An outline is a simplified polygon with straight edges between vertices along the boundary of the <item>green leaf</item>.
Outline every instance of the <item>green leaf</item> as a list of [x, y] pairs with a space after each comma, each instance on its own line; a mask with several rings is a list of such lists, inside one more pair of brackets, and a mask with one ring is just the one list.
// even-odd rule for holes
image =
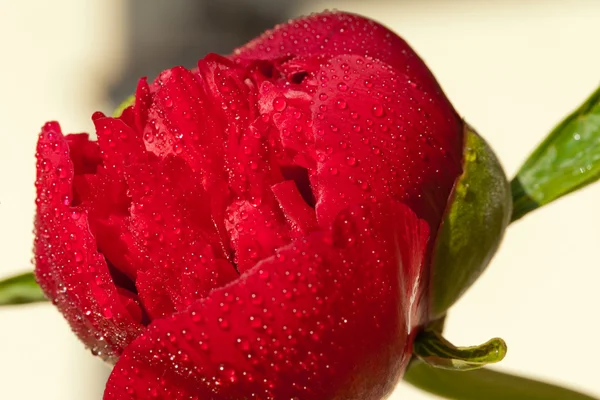
[[432, 266], [432, 288], [430, 292], [430, 317], [435, 318], [441, 317], [473, 283], [486, 268], [498, 247], [510, 220], [512, 202], [509, 184], [500, 163], [488, 144], [469, 126], [465, 124], [463, 172], [455, 184], [451, 200], [436, 240]]
[[413, 346], [413, 354], [427, 364], [433, 367], [451, 370], [464, 371], [477, 369], [491, 363], [496, 363], [502, 360], [505, 356], [507, 351], [507, 347], [504, 341], [499, 338], [492, 339], [485, 343], [478, 346], [464, 347], [457, 347], [441, 336], [441, 334], [432, 330], [424, 330], [416, 339]]
[[29, 273], [25, 273], [8, 278], [4, 280], [0, 281], [0, 306], [31, 303], [36, 302], [47, 301], [41, 289], [38, 285], [32, 272]]
[[529, 212], [600, 179], [600, 86], [579, 108], [560, 123], [547, 137], [530, 156], [521, 168], [511, 183], [513, 202], [513, 208], [512, 221], [519, 219]]
[[452, 371], [434, 368], [415, 360], [409, 366], [404, 377], [405, 381], [425, 391], [447, 399], [460, 400], [587, 400], [600, 400], [593, 397], [551, 384], [492, 370], [486, 368], [470, 371]]

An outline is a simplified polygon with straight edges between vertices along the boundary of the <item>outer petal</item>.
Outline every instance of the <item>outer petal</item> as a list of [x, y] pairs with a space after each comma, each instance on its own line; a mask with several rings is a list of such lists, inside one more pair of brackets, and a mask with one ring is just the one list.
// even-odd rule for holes
[[211, 293], [209, 297], [192, 306], [187, 312], [154, 322], [145, 333], [128, 348], [115, 367], [106, 388], [104, 400], [116, 400], [136, 398], [237, 400], [247, 398], [268, 399], [373, 400], [383, 398], [393, 387], [410, 358], [414, 320], [408, 324], [412, 307], [410, 294], [418, 290], [417, 283], [426, 245], [429, 229], [405, 206], [396, 203], [391, 209], [382, 206], [362, 207], [341, 214], [335, 221], [332, 236], [316, 233], [279, 250], [276, 255], [263, 261], [234, 283]]
[[361, 201], [382, 202], [390, 198], [400, 201], [407, 201], [419, 216], [427, 220], [434, 230], [439, 225], [454, 183], [461, 170], [462, 136], [462, 122], [450, 107], [446, 107], [444, 102], [411, 83], [411, 81], [386, 64], [374, 59], [350, 55], [333, 57], [323, 65], [317, 75], [317, 82], [323, 82], [316, 88], [312, 108], [318, 166], [316, 175], [312, 181], [317, 200], [316, 211], [320, 226], [327, 226], [341, 209]]
[[421, 86], [433, 95], [442, 94], [441, 89], [424, 63], [406, 42], [393, 32], [376, 22], [360, 16], [341, 12], [325, 12], [289, 21], [287, 24], [279, 25], [235, 51], [232, 57], [236, 62], [244, 64], [251, 60], [271, 60], [285, 57], [324, 54], [330, 57], [340, 55], [355, 55], [375, 58], [391, 66], [399, 72], [405, 74], [413, 83]]
[[[145, 162], [146, 153], [140, 133], [126, 124], [122, 119], [108, 118], [101, 113], [94, 113], [93, 120], [96, 127], [98, 139], [96, 143], [99, 147], [102, 159], [102, 163], [93, 174], [76, 175], [74, 181], [75, 201], [88, 211], [90, 226], [95, 235], [99, 249], [112, 266], [126, 275], [129, 279], [127, 286], [132, 286], [138, 269], [143, 269], [146, 264], [144, 257], [133, 244], [132, 238], [127, 227], [127, 220], [129, 216], [130, 199], [127, 193], [128, 188], [126, 184], [126, 170], [133, 163]], [[128, 112], [123, 115], [131, 115], [131, 107]]]
[[[114, 284], [104, 257], [97, 252], [97, 244], [89, 229], [87, 212], [77, 207], [70, 206], [72, 200], [73, 164], [69, 157], [69, 149], [57, 123], [48, 123], [44, 127], [38, 141], [37, 156], [37, 203], [35, 251], [36, 261], [36, 276], [45, 293], [58, 307], [65, 316], [74, 331], [87, 346], [106, 359], [115, 359], [121, 352], [142, 330], [142, 326], [125, 307]], [[139, 318], [140, 314], [136, 313], [135, 318]]]

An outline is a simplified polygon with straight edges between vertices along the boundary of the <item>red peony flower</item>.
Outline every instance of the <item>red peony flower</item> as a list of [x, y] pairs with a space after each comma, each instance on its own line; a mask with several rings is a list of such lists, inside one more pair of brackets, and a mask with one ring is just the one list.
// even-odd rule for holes
[[289, 22], [270, 31], [226, 57], [209, 54], [193, 70], [177, 67], [163, 72], [154, 82], [139, 81], [134, 104], [116, 118], [94, 113], [97, 142], [82, 134], [63, 136], [58, 123], [46, 123], [39, 138], [37, 157], [36, 275], [47, 296], [56, 304], [80, 339], [98, 355], [116, 364], [105, 391], [104, 399], [380, 399], [392, 390], [410, 360], [415, 333], [431, 320], [429, 288], [434, 245], [454, 185], [462, 171], [464, 125], [421, 60], [403, 40], [374, 21], [342, 13], [325, 13]]

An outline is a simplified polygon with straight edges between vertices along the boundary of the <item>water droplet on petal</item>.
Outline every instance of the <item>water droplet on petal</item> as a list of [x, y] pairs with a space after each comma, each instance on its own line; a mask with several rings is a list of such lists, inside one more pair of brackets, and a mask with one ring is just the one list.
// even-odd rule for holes
[[342, 99], [338, 99], [336, 102], [336, 107], [341, 110], [346, 109], [347, 107], [347, 103], [346, 101]]
[[109, 319], [111, 319], [113, 315], [111, 308], [107, 306], [108, 307], [103, 307], [102, 311], [102, 315], [106, 318]]
[[273, 101], [273, 107], [275, 111], [280, 112], [284, 111], [287, 106], [287, 102], [285, 98], [282, 96], [278, 96], [280, 97], [276, 97]]
[[381, 117], [384, 115], [384, 111], [383, 107], [379, 104], [373, 105], [372, 112], [375, 117]]

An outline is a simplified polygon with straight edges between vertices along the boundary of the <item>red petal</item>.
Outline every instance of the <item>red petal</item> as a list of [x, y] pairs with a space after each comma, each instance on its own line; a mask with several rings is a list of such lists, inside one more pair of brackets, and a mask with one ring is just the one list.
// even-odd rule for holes
[[318, 228], [317, 222], [314, 209], [310, 208], [298, 189], [298, 187], [294, 181], [287, 180], [272, 186], [272, 190], [278, 201], [286, 217], [291, 223], [293, 232], [295, 237], [305, 236]]
[[245, 131], [241, 138], [239, 145], [240, 151], [230, 158], [230, 164], [229, 185], [236, 198], [227, 208], [227, 219], [226, 226], [235, 255], [239, 273], [243, 272], [252, 267], [261, 259], [271, 256], [276, 248], [280, 247], [289, 242], [289, 229], [284, 216], [270, 188], [275, 183], [280, 182], [283, 178], [275, 159], [275, 154], [269, 145], [268, 128], [259, 119]]
[[68, 145], [57, 123], [48, 123], [44, 127], [38, 141], [37, 154], [37, 205], [35, 250], [36, 262], [36, 276], [45, 293], [58, 307], [69, 322], [74, 331], [86, 345], [106, 359], [114, 360], [129, 343], [142, 331], [142, 327], [127, 310], [122, 303], [103, 256], [97, 252], [97, 244], [90, 231], [87, 212], [77, 207], [71, 207], [74, 169], [73, 164], [69, 157]]
[[215, 104], [205, 91], [199, 77], [182, 67], [177, 67], [163, 72], [157, 79], [157, 88], [154, 94], [154, 102], [148, 112], [148, 122], [144, 131], [145, 147], [161, 158], [171, 155], [184, 159], [190, 166], [192, 173], [199, 175], [204, 189], [210, 196], [210, 208], [214, 219], [214, 223], [220, 238], [220, 246], [228, 252], [229, 241], [226, 235], [224, 224], [225, 209], [229, 196], [225, 163], [226, 154], [225, 147], [227, 141], [225, 120], [220, 118], [216, 108], [220, 104]]
[[146, 125], [148, 116], [148, 112], [152, 102], [152, 98], [150, 93], [150, 89], [146, 78], [142, 78], [138, 83], [135, 95], [135, 101], [133, 107], [133, 111], [136, 131], [143, 132]]
[[286, 24], [279, 25], [235, 51], [232, 58], [239, 63], [245, 64], [252, 60], [271, 60], [285, 57], [324, 54], [330, 57], [341, 55], [355, 55], [375, 58], [393, 67], [432, 94], [441, 94], [441, 89], [424, 63], [405, 41], [388, 29], [376, 22], [361, 16], [340, 12], [325, 12], [293, 20]]
[[272, 194], [270, 199], [264, 199], [257, 205], [245, 200], [239, 200], [232, 203], [227, 210], [228, 220], [226, 225], [235, 254], [235, 260], [239, 272], [242, 273], [254, 266], [260, 260], [272, 255], [277, 248], [289, 243], [289, 237], [284, 218]]
[[108, 175], [117, 182], [125, 182], [126, 170], [127, 166], [138, 163], [143, 163], [147, 158], [147, 153], [140, 133], [120, 119], [107, 117], [100, 113], [95, 113], [93, 119], [103, 160], [103, 165]]
[[97, 142], [91, 141], [90, 142], [88, 134], [83, 133], [81, 134], [70, 134], [65, 137], [69, 146], [70, 157], [73, 163], [75, 175], [91, 174], [95, 173], [102, 160], [100, 156], [100, 151]]
[[295, 164], [307, 168], [312, 168], [316, 165], [315, 161], [314, 136], [312, 128], [312, 118], [310, 107], [312, 96], [299, 87], [289, 86], [288, 81], [280, 81], [277, 86], [270, 82], [264, 82], [260, 88], [259, 108], [262, 115], [271, 118], [274, 126], [279, 132], [279, 142], [286, 152], [282, 164]]
[[391, 211], [383, 206], [361, 207], [341, 214], [334, 223], [333, 240], [319, 232], [283, 248], [274, 256], [262, 262], [231, 285], [217, 290], [184, 313], [154, 322], [143, 335], [128, 348], [115, 367], [106, 388], [104, 400], [117, 400], [134, 398], [185, 399], [297, 398], [319, 400], [346, 398], [380, 399], [392, 390], [410, 358], [413, 332], [407, 322], [412, 307], [406, 295], [414, 290], [409, 271], [420, 271], [428, 234], [427, 227], [405, 206], [396, 204]]
[[126, 177], [128, 169], [132, 163], [143, 163], [147, 157], [140, 134], [129, 126], [119, 119], [105, 117], [102, 113], [96, 113], [93, 117], [98, 136], [103, 162], [94, 175], [90, 174], [75, 177], [74, 185], [76, 201], [89, 212], [89, 220], [92, 230], [95, 234], [99, 249], [113, 266], [127, 275], [130, 279], [134, 280], [138, 269], [143, 268], [147, 264], [143, 256], [132, 243], [132, 239], [127, 227], [129, 214], [130, 199], [127, 195]]
[[361, 201], [382, 202], [391, 199], [408, 202], [419, 216], [427, 220], [434, 229], [439, 225], [455, 180], [461, 170], [462, 123], [448, 104], [416, 86], [389, 66], [373, 59], [356, 56], [337, 56], [324, 65], [317, 75], [317, 81], [325, 83], [317, 88], [312, 104], [318, 166], [312, 182], [317, 201], [316, 210], [320, 226], [327, 226], [341, 209]]
[[[217, 258], [225, 259], [226, 255], [221, 247], [211, 247], [211, 243], [218, 245], [219, 241], [208, 204], [208, 197], [189, 166], [180, 158], [169, 156], [163, 160], [152, 157], [144, 164], [131, 169], [128, 181], [132, 203], [130, 222], [130, 229], [138, 247], [148, 258], [152, 265], [136, 283], [142, 301], [151, 317], [156, 318], [164, 316], [167, 311], [173, 312], [185, 310], [194, 301], [204, 297], [213, 289], [223, 285], [238, 277], [233, 266], [227, 262], [217, 263]], [[160, 299], [169, 298], [168, 302], [164, 303], [153, 298], [158, 296]], [[170, 310], [169, 303], [175, 307]]]

